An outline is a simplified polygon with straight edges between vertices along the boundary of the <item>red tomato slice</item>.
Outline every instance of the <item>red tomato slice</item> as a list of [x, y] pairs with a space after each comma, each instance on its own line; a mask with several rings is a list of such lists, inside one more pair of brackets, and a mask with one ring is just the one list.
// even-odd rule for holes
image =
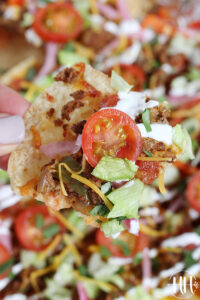
[[137, 172], [135, 177], [139, 178], [140, 179], [146, 184], [151, 184], [155, 181], [154, 180], [158, 178], [159, 172], [159, 164], [158, 162], [142, 161], [136, 161], [136, 163], [139, 167], [138, 171]]
[[[11, 257], [11, 256], [8, 250], [1, 244], [0, 245], [0, 265], [8, 261]], [[6, 272], [0, 275], [0, 279], [4, 278], [8, 275], [9, 271], [6, 271]]]
[[[28, 207], [21, 212], [17, 217], [15, 223], [15, 231], [18, 239], [22, 246], [27, 249], [38, 252], [46, 248], [51, 241], [52, 237], [51, 239], [47, 239], [43, 236], [42, 231], [50, 225], [55, 224], [59, 225], [60, 229], [60, 233], [64, 231], [64, 227], [59, 223], [55, 216], [51, 215], [48, 209], [45, 205], [34, 205]], [[38, 215], [41, 215], [43, 219], [44, 223], [41, 229], [36, 227], [36, 219]]]
[[174, 34], [176, 30], [175, 30], [174, 26], [171, 25], [167, 20], [163, 19], [156, 15], [152, 14], [148, 14], [145, 18], [142, 23], [142, 26], [145, 28], [151, 28], [157, 33], [164, 33], [171, 36], [172, 35]]
[[200, 171], [193, 176], [192, 177], [189, 182], [187, 186], [186, 194], [187, 198], [192, 207], [200, 213]]
[[[140, 232], [138, 237], [131, 234], [126, 231], [125, 231], [121, 233], [117, 239], [122, 241], [126, 243], [129, 248], [131, 252], [131, 257], [132, 257], [137, 253], [141, 251], [146, 247], [148, 246], [149, 241], [147, 236]], [[99, 228], [96, 232], [96, 242], [98, 245], [102, 245], [106, 247], [112, 254], [113, 256], [124, 257], [126, 256], [124, 255], [121, 247], [112, 243], [116, 239], [112, 239], [111, 237], [106, 237], [103, 232]]]
[[83, 26], [83, 21], [81, 17], [78, 12], [74, 9], [72, 5], [68, 3], [52, 3], [36, 11], [35, 20], [33, 24], [34, 29], [40, 37], [46, 41], [51, 41], [57, 43], [65, 43], [76, 38], [82, 30]]
[[82, 147], [86, 158], [91, 166], [95, 167], [102, 156], [108, 155], [122, 158], [126, 158], [130, 160], [135, 161], [139, 155], [141, 151], [142, 147], [142, 140], [140, 132], [135, 122], [125, 113], [115, 109], [104, 109], [93, 114], [88, 120], [84, 127], [82, 135]]
[[200, 21], [195, 21], [193, 22], [192, 22], [188, 24], [188, 28], [195, 30], [200, 31]]
[[120, 74], [130, 85], [134, 85], [133, 89], [136, 91], [141, 91], [144, 83], [146, 79], [146, 78], [145, 74], [141, 68], [137, 65], [136, 64], [132, 65], [121, 64], [120, 67]]
[[22, 6], [24, 4], [24, 0], [8, 0], [7, 4], [10, 5], [15, 5]]

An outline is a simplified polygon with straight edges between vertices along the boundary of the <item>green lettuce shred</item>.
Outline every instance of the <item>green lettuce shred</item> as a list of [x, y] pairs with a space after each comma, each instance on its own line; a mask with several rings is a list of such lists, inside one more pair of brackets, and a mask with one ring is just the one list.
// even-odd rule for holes
[[76, 53], [69, 51], [63, 50], [63, 49], [58, 52], [58, 60], [61, 65], [67, 66], [71, 66], [78, 63], [82, 62], [87, 64], [89, 63], [88, 59], [87, 59]]
[[178, 157], [179, 160], [185, 162], [186, 162], [191, 159], [194, 159], [192, 144], [190, 136], [186, 129], [184, 128], [179, 124], [175, 126], [173, 130], [173, 141], [175, 145], [179, 147], [182, 151], [182, 152]]
[[139, 203], [142, 193], [144, 186], [144, 184], [138, 179], [130, 181], [128, 183], [107, 195], [108, 198], [114, 205], [112, 209], [108, 215], [108, 218], [114, 218], [122, 216], [129, 218], [138, 218], [138, 213]]
[[107, 156], [103, 156], [95, 168], [92, 173], [92, 175], [103, 180], [109, 181], [113, 181], [122, 180], [132, 179], [137, 171], [138, 167], [131, 161], [130, 161], [126, 158], [124, 159], [115, 157]]
[[128, 84], [125, 80], [114, 71], [112, 71], [111, 78], [111, 87], [120, 92], [128, 92], [133, 86]]
[[101, 228], [105, 235], [107, 236], [111, 236], [121, 232], [122, 231], [124, 231], [126, 229], [124, 225], [116, 219], [111, 219], [113, 220], [110, 220], [106, 222], [102, 223]]

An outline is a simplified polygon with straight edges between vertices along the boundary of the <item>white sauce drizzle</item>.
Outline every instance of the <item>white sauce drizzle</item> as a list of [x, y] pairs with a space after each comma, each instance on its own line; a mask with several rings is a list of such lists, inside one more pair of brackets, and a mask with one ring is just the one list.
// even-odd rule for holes
[[185, 247], [191, 244], [193, 244], [199, 246], [200, 246], [200, 237], [197, 233], [193, 232], [189, 232], [191, 233], [185, 233], [176, 237], [170, 238], [162, 242], [162, 247]]
[[147, 132], [145, 127], [144, 124], [140, 123], [142, 124], [137, 124], [137, 126], [140, 131], [143, 138], [151, 138], [158, 141], [163, 142], [168, 145], [171, 145], [172, 143], [172, 137], [173, 129], [172, 131], [173, 127], [167, 124], [156, 124], [158, 123], [151, 124], [152, 131], [148, 132]]

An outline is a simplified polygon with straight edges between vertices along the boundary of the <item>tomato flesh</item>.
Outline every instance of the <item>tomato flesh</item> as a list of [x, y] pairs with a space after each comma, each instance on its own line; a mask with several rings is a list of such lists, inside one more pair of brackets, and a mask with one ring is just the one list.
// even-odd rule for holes
[[[60, 232], [64, 231], [63, 227], [54, 216], [50, 214], [47, 207], [44, 205], [34, 205], [28, 207], [21, 212], [17, 217], [15, 223], [15, 230], [17, 237], [19, 241], [23, 247], [29, 250], [36, 251], [40, 251], [46, 248], [51, 241], [51, 239], [48, 239], [43, 236], [42, 231], [43, 229], [47, 228], [50, 224], [55, 224], [59, 225], [60, 229]], [[41, 215], [43, 219], [44, 224], [41, 228], [37, 228], [36, 225], [36, 219], [38, 215]]]
[[187, 187], [186, 193], [187, 199], [193, 208], [199, 212], [200, 214], [200, 172], [199, 172], [194, 175], [193, 175], [188, 184]]
[[[138, 236], [131, 235], [131, 234], [126, 231], [125, 231], [121, 233], [117, 239], [122, 241], [126, 243], [131, 252], [130, 256], [133, 257], [136, 253], [140, 252], [146, 247], [148, 247], [148, 242], [149, 244], [148, 238], [147, 236], [140, 232]], [[119, 246], [112, 243], [116, 240], [110, 237], [105, 237], [104, 232], [99, 229], [96, 232], [96, 243], [101, 246], [101, 245], [105, 247], [110, 251], [113, 256], [123, 257], [127, 257], [123, 254], [122, 248]]]
[[158, 162], [142, 161], [136, 161], [136, 165], [137, 164], [139, 168], [136, 174], [136, 177], [140, 179], [146, 184], [152, 184], [157, 177], [158, 177], [159, 173], [159, 164]]
[[120, 67], [120, 73], [123, 78], [131, 85], [133, 85], [133, 89], [136, 91], [141, 91], [146, 78], [144, 73], [142, 69], [139, 66], [135, 65], [129, 65], [121, 64]]
[[[8, 261], [11, 257], [11, 256], [8, 250], [1, 244], [0, 245], [0, 265]], [[6, 277], [8, 275], [9, 271], [8, 271], [4, 272], [4, 273], [0, 275], [0, 279], [2, 279]]]
[[71, 4], [67, 3], [52, 3], [43, 8], [40, 9], [36, 12], [35, 19], [33, 26], [38, 35], [46, 41], [50, 41], [58, 43], [65, 43], [76, 38], [82, 30], [83, 26], [83, 21], [81, 17]]
[[115, 109], [104, 109], [97, 112], [91, 116], [85, 125], [83, 130], [82, 137], [82, 147], [86, 158], [91, 166], [95, 167], [100, 159], [104, 156], [108, 155], [122, 158], [126, 158], [133, 161], [138, 157], [141, 151], [142, 147], [142, 140], [140, 132], [135, 122], [125, 113]]

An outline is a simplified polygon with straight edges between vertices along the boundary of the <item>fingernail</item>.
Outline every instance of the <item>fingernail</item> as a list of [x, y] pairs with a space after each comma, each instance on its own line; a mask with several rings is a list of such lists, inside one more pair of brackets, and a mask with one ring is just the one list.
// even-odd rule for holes
[[0, 118], [0, 144], [8, 144], [19, 143], [24, 139], [25, 133], [24, 121], [23, 120], [20, 116], [10, 116], [8, 117]]

